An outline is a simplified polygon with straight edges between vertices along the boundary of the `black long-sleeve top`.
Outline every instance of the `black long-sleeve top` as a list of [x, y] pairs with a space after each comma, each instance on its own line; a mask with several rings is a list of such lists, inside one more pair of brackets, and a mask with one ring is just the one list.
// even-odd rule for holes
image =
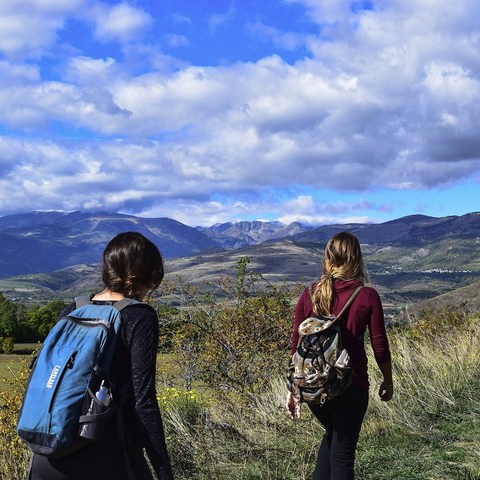
[[169, 480], [173, 478], [165, 440], [163, 426], [157, 400], [155, 383], [156, 373], [156, 359], [158, 346], [159, 332], [158, 318], [156, 312], [148, 306], [134, 304], [122, 310], [123, 321], [119, 339], [115, 352], [111, 372], [111, 381], [118, 386], [126, 386], [126, 401], [125, 412], [126, 434], [132, 436], [133, 440], [145, 448], [150, 461], [157, 475], [160, 480]]

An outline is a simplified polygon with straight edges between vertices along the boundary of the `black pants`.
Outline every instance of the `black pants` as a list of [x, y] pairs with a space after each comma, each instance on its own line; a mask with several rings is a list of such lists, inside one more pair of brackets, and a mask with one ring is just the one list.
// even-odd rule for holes
[[363, 420], [368, 404], [368, 389], [354, 384], [342, 394], [323, 405], [308, 405], [312, 412], [324, 427], [325, 431], [319, 450], [315, 469], [312, 480], [354, 480], [354, 464], [356, 448]]
[[[51, 459], [38, 455], [33, 455], [31, 474], [28, 480], [129, 480], [125, 459], [125, 452], [113, 422], [105, 431], [101, 441], [93, 444], [64, 457]], [[154, 480], [143, 453], [143, 449], [138, 445], [134, 443], [127, 437], [125, 439], [128, 458], [136, 480]]]

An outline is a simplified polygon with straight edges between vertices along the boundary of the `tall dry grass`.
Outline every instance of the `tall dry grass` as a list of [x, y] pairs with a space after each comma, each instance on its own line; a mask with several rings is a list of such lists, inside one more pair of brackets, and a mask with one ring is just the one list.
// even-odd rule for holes
[[[376, 395], [372, 395], [371, 408], [373, 415], [370, 416], [372, 422], [383, 420], [414, 430], [418, 428], [426, 413], [444, 412], [454, 408], [460, 402], [478, 404], [478, 385], [480, 358], [480, 320], [478, 314], [463, 312], [454, 313], [443, 310], [435, 313], [430, 312], [426, 320], [419, 322], [409, 329], [403, 329], [390, 335], [390, 340], [393, 359], [395, 392], [394, 401], [386, 403], [380, 401]], [[381, 383], [379, 370], [371, 367], [371, 381], [374, 389]], [[370, 365], [374, 364], [373, 354], [369, 351]]]
[[[437, 312], [426, 316], [412, 327], [391, 332], [390, 339], [394, 369], [395, 394], [391, 402], [381, 402], [376, 393], [380, 379], [371, 351], [369, 357], [372, 390], [370, 402], [359, 444], [357, 471], [357, 480], [480, 480], [480, 422], [479, 387], [480, 318], [478, 314]], [[159, 397], [176, 480], [308, 480], [311, 476], [322, 431], [306, 407], [301, 420], [294, 422], [287, 417], [284, 409], [285, 391], [283, 364], [278, 366], [266, 388], [256, 394], [242, 396], [223, 391], [184, 392], [159, 385]], [[3, 391], [0, 402], [0, 480], [19, 480], [29, 456], [16, 437], [14, 429], [20, 389], [15, 393], [10, 389], [8, 395]]]
[[[382, 403], [376, 393], [381, 380], [371, 351], [368, 347], [371, 386], [370, 403], [360, 440], [361, 450], [358, 461], [357, 476], [360, 480], [380, 479], [419, 480], [480, 479], [480, 442], [467, 438], [468, 423], [451, 431], [466, 416], [480, 428], [478, 391], [479, 385], [480, 320], [478, 314], [438, 312], [408, 329], [400, 329], [389, 334], [393, 358], [395, 390], [394, 400]], [[305, 407], [302, 421], [292, 422], [284, 412], [285, 389], [284, 378], [282, 374], [273, 376], [267, 389], [244, 402], [219, 401], [199, 415], [197, 425], [184, 425], [184, 416], [174, 414], [175, 407], [165, 418], [168, 432], [176, 432], [175, 444], [190, 446], [192, 458], [191, 470], [177, 470], [177, 478], [226, 479], [305, 480], [311, 478], [322, 430]], [[451, 458], [444, 465], [435, 458], [449, 455], [450, 448], [459, 459]], [[208, 466], [195, 460], [195, 456], [212, 461]], [[414, 450], [414, 457], [405, 458], [405, 453]], [[383, 449], [382, 456], [375, 453], [379, 448]]]

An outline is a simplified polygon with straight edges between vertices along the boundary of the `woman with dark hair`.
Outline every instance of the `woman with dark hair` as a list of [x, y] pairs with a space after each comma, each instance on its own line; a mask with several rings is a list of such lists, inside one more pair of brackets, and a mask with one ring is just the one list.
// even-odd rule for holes
[[[58, 458], [49, 458], [39, 455], [32, 457], [31, 480], [131, 480], [132, 472], [136, 480], [154, 480], [144, 453], [144, 448], [149, 461], [159, 480], [172, 480], [173, 476], [165, 441], [162, 421], [157, 400], [155, 382], [156, 361], [159, 333], [158, 317], [154, 309], [144, 303], [134, 303], [122, 310], [122, 324], [115, 350], [111, 370], [111, 381], [121, 398], [123, 423], [115, 416], [108, 420], [100, 440], [64, 457]], [[163, 260], [157, 247], [138, 232], [126, 232], [118, 235], [110, 241], [104, 252], [102, 278], [105, 287], [103, 291], [92, 296], [92, 302], [100, 304], [111, 304], [126, 298], [142, 301], [161, 284], [164, 274]], [[71, 304], [62, 314], [69, 314], [76, 306]]]
[[[311, 411], [323, 426], [325, 430], [319, 450], [313, 480], [352, 480], [354, 476], [354, 464], [356, 448], [364, 416], [368, 405], [369, 385], [366, 354], [363, 341], [364, 335], [368, 329], [375, 359], [383, 377], [379, 392], [381, 400], [386, 401], [391, 399], [393, 392], [391, 360], [381, 301], [375, 289], [364, 285], [350, 306], [338, 320], [340, 328], [343, 346], [348, 352], [353, 366], [354, 376], [352, 385], [343, 393], [323, 404], [308, 404]], [[318, 315], [338, 315], [354, 291], [369, 280], [364, 265], [360, 245], [355, 235], [347, 232], [342, 232], [335, 235], [328, 241], [325, 251], [322, 275], [319, 282], [312, 285], [312, 297], [305, 288], [297, 303], [291, 345], [294, 354], [299, 338], [298, 328], [304, 319]], [[301, 404], [289, 391], [285, 405], [292, 418], [299, 418], [301, 413]]]

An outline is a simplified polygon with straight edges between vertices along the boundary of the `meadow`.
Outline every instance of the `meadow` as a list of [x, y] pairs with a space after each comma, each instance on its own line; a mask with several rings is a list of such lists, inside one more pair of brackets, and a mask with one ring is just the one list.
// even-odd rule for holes
[[[445, 313], [430, 317], [407, 331], [401, 329], [390, 334], [395, 368], [395, 394], [392, 402], [382, 403], [375, 394], [380, 381], [373, 367], [371, 398], [357, 453], [356, 478], [362, 480], [480, 480], [480, 405], [478, 394], [480, 386], [478, 353], [480, 345], [480, 318], [478, 314]], [[283, 375], [273, 378], [266, 389], [243, 403], [210, 401], [209, 406], [193, 397], [180, 396], [179, 403], [172, 396], [164, 413], [170, 446], [177, 469], [177, 479], [310, 480], [322, 431], [305, 406], [300, 422], [287, 419], [284, 410], [285, 389]], [[370, 351], [369, 364], [375, 364]]]
[[[244, 296], [247, 276], [232, 286], [237, 302], [209, 305], [205, 298], [194, 308], [195, 292], [181, 291], [192, 308], [181, 310], [182, 319], [164, 326], [169, 340], [169, 351], [158, 354], [157, 392], [176, 480], [306, 480], [311, 478], [322, 429], [304, 405], [301, 421], [288, 419], [284, 409], [286, 391], [284, 377], [287, 362], [292, 293], [277, 290], [251, 296]], [[356, 479], [364, 480], [480, 480], [480, 413], [479, 388], [480, 314], [476, 312], [443, 310], [430, 310], [406, 326], [395, 326], [389, 333], [393, 358], [395, 391], [393, 400], [386, 403], [379, 400], [376, 392], [380, 383], [372, 352], [368, 349], [371, 379], [370, 402], [357, 453]], [[26, 377], [28, 355], [0, 356], [1, 389], [0, 404], [0, 480], [22, 480], [28, 461], [28, 452], [14, 433], [15, 422]], [[220, 341], [236, 354], [229, 361], [230, 380], [222, 376], [214, 355], [219, 352], [217, 340], [227, 324], [231, 327]], [[272, 338], [271, 315], [278, 319], [279, 337]], [[262, 342], [267, 336], [273, 343]], [[179, 358], [192, 360], [179, 362]]]

